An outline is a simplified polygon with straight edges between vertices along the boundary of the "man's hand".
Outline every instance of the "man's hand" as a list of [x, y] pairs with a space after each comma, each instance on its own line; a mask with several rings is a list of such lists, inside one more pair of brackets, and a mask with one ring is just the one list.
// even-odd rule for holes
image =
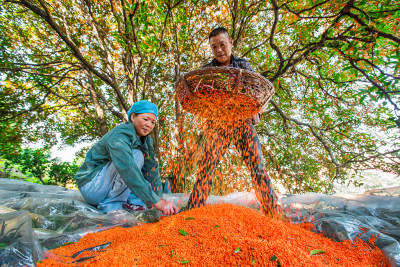
[[178, 209], [174, 204], [173, 202], [164, 199], [160, 199], [162, 200], [158, 202], [153, 206], [157, 209], [161, 211], [163, 215], [172, 215], [177, 214], [178, 210]]

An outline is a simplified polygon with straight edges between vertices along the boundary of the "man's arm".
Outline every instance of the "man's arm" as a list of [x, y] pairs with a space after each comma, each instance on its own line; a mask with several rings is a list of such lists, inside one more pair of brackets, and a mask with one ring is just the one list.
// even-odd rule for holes
[[[244, 59], [239, 58], [237, 62], [238, 66], [242, 69], [248, 70], [254, 72], [255, 72], [254, 70], [248, 61]], [[260, 119], [261, 117], [260, 113], [258, 113], [253, 116], [252, 121], [253, 125], [256, 125], [260, 123]]]
[[248, 70], [254, 72], [255, 72], [254, 70], [248, 61], [243, 59], [240, 59], [238, 62], [239, 67], [242, 69]]

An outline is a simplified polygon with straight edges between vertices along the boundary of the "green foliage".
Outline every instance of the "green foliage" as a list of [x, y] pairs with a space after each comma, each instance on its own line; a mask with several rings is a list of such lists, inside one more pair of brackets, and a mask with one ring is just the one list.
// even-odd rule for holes
[[178, 230], [178, 231], [181, 235], [185, 236], [189, 235], [188, 234], [185, 230], [181, 229]]
[[316, 249], [311, 251], [310, 252], [309, 254], [310, 256], [322, 253], [326, 253], [326, 251], [321, 249]]
[[40, 149], [33, 149], [26, 148], [22, 149], [18, 149], [12, 153], [1, 153], [0, 156], [5, 159], [4, 165], [5, 171], [9, 173], [13, 170], [19, 170], [22, 174], [27, 175], [25, 179], [29, 181], [49, 185], [57, 185], [66, 186], [67, 183], [74, 183], [74, 176], [78, 170], [79, 166], [73, 163], [61, 162], [57, 159], [52, 159], [48, 151]]

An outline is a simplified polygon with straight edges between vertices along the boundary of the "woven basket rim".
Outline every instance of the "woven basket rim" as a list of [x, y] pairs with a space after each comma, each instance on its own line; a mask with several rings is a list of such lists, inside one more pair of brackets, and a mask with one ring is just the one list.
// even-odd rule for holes
[[233, 67], [201, 67], [203, 68], [196, 69], [185, 73], [185, 74], [181, 75], [179, 79], [177, 80], [175, 84], [175, 89], [179, 83], [183, 80], [193, 76], [204, 74], [219, 73], [225, 73], [236, 74], [241, 72], [242, 77], [243, 76], [248, 76], [259, 79], [266, 84], [273, 90], [274, 90], [274, 86], [273, 85], [268, 79], [261, 75], [255, 72], [249, 70]]

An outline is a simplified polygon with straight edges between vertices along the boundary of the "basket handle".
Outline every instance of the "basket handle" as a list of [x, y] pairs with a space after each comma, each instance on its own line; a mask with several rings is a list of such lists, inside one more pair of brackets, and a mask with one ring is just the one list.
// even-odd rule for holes
[[238, 74], [235, 82], [235, 86], [234, 93], [237, 94], [238, 94], [240, 82], [242, 74], [242, 70], [241, 68]]

